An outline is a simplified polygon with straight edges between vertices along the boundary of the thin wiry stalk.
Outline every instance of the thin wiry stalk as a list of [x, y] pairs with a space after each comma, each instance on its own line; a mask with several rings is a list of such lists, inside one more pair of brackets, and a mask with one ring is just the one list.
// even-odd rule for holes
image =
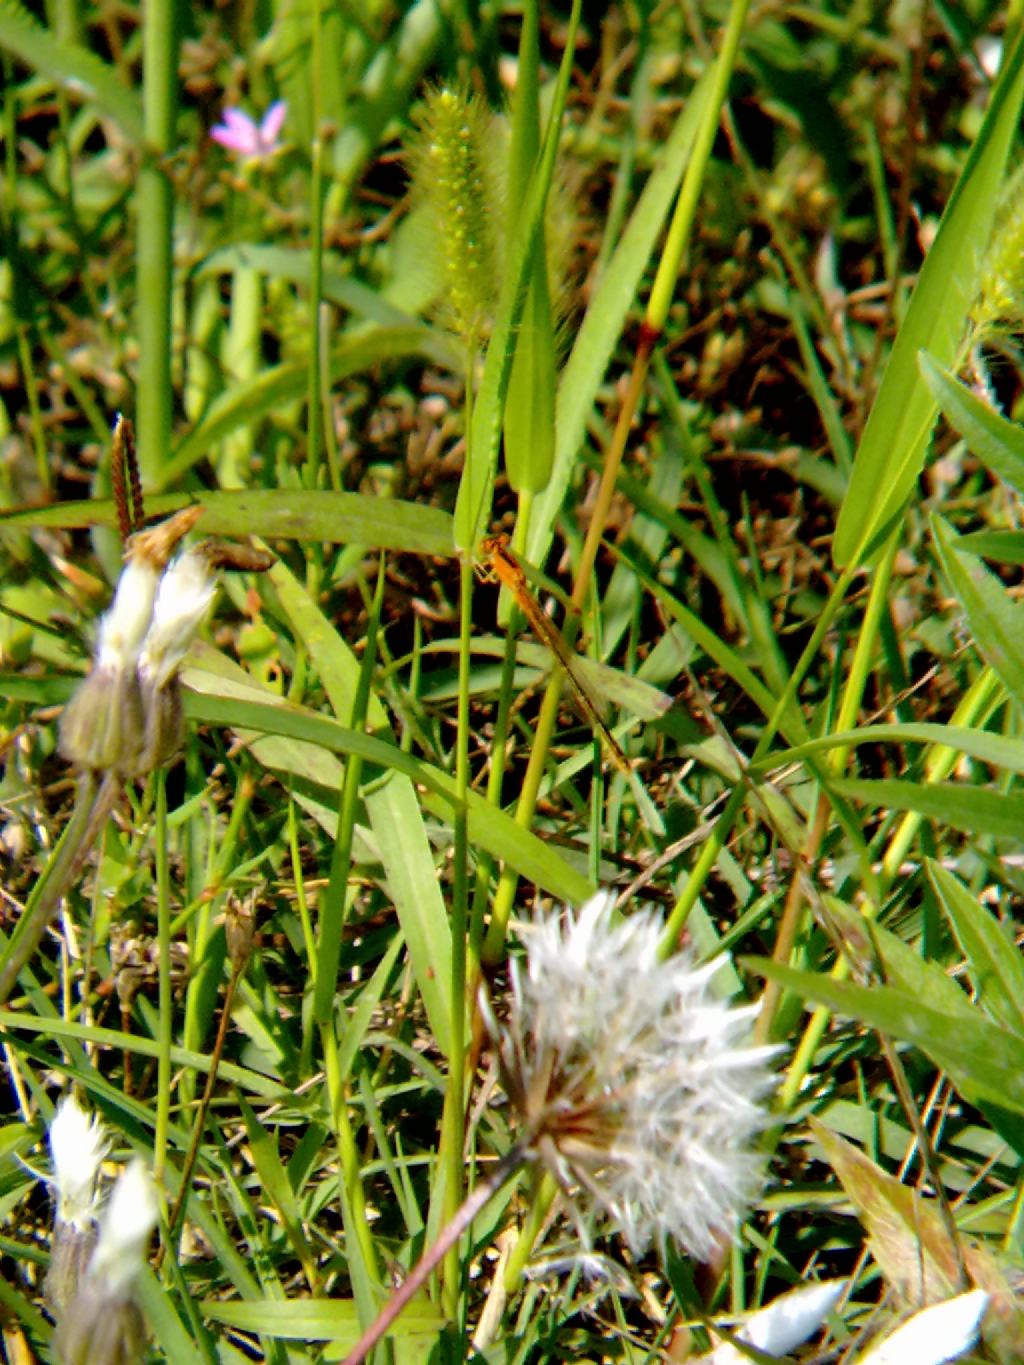
[[389, 1329], [477, 1215], [527, 1159], [527, 1146], [520, 1144], [512, 1148], [498, 1164], [487, 1179], [469, 1195], [432, 1245], [412, 1270], [375, 1320], [359, 1339], [351, 1352], [345, 1357], [343, 1365], [359, 1365]]
[[87, 855], [115, 804], [121, 789], [121, 779], [111, 772], [98, 782], [95, 772], [85, 771], [79, 778], [74, 809], [53, 855], [38, 882], [0, 961], [0, 1006], [5, 1004], [14, 988], [19, 974], [36, 951], [46, 930], [56, 916], [61, 899], [75, 880]]

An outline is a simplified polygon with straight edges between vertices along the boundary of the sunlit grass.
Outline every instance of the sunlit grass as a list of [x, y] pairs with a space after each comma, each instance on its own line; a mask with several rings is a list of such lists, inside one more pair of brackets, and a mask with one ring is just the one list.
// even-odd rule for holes
[[[836, 1350], [856, 1361], [911, 1311], [948, 1299], [953, 1328], [918, 1322], [919, 1358], [976, 1329], [980, 1288], [993, 1298], [978, 1358], [1009, 1361], [1024, 1352], [1010, 1283], [1019, 1249], [1024, 977], [1018, 954], [1024, 646], [1016, 589], [1022, 473], [1016, 163], [1024, 48], [1006, 44], [997, 79], [979, 61], [1002, 30], [936, 29], [923, 64], [902, 12], [848, 21], [827, 11], [657, 10], [445, 9], [425, 0], [393, 7], [188, 12], [59, 6], [47, 27], [13, 5], [1, 9], [3, 176], [0, 216], [0, 672], [3, 1039], [6, 1065], [1, 1298], [12, 1359], [88, 1358], [91, 1328], [63, 1325], [45, 1271], [60, 1243], [44, 1188], [47, 1125], [69, 1090], [110, 1137], [102, 1193], [134, 1154], [154, 1177], [162, 1214], [146, 1267], [123, 1292], [126, 1341], [142, 1311], [155, 1360], [339, 1361], [425, 1254], [437, 1260], [374, 1359], [692, 1359], [793, 1285], [827, 1280], [787, 1340], [770, 1314], [743, 1329], [797, 1360]], [[774, 1112], [718, 1220], [667, 1219], [615, 1179], [614, 1128], [657, 1070], [656, 1051], [590, 1093], [587, 1062], [572, 1058], [574, 1109], [529, 1128], [564, 1058], [540, 1049], [520, 1011], [530, 941], [606, 886], [627, 922], [654, 906], [659, 966], [635, 971], [637, 999], [684, 962], [721, 960], [708, 1013], [755, 1006], [737, 1057], [775, 1058]], [[154, 602], [112, 640], [111, 593], [138, 557], [139, 498], [157, 536], [203, 544], [223, 588], [187, 658], [146, 692]], [[566, 931], [565, 951], [602, 1040], [627, 1015], [634, 1059], [662, 1026], [626, 1009], [607, 960]], [[576, 709], [544, 640], [566, 639], [611, 736]], [[665, 1189], [700, 1190], [688, 1132], [656, 1154]], [[515, 603], [477, 574], [497, 543], [514, 566]], [[139, 483], [122, 464], [119, 410], [137, 422]], [[537, 600], [561, 634], [522, 619]]]

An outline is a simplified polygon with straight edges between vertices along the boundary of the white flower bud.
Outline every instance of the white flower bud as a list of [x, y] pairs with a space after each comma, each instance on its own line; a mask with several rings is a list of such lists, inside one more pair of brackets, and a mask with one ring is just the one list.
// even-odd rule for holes
[[159, 576], [158, 571], [146, 557], [136, 556], [129, 560], [120, 576], [112, 605], [101, 621], [95, 655], [95, 668], [102, 670], [120, 671], [134, 670], [151, 621]]
[[141, 1358], [145, 1345], [145, 1324], [133, 1294], [133, 1284], [143, 1262], [147, 1243], [158, 1216], [156, 1191], [140, 1160], [134, 1161], [121, 1173], [100, 1220], [99, 1238], [87, 1270], [72, 1301], [60, 1313], [54, 1340], [54, 1356], [65, 1365], [132, 1365]]
[[139, 661], [140, 675], [144, 685], [161, 688], [169, 682], [187, 652], [216, 592], [218, 580], [207, 556], [198, 548], [181, 553], [167, 569], [160, 580], [152, 612], [152, 621], [142, 647]]
[[60, 1101], [48, 1134], [54, 1173], [52, 1181], [56, 1207], [49, 1268], [45, 1280], [46, 1296], [59, 1317], [76, 1296], [93, 1251], [97, 1235], [98, 1181], [101, 1164], [107, 1149], [107, 1140], [99, 1120], [85, 1113], [72, 1095]]
[[95, 1221], [97, 1207], [97, 1182], [100, 1168], [109, 1144], [97, 1119], [86, 1114], [72, 1094], [61, 1099], [48, 1133], [48, 1139], [53, 1163], [58, 1219], [83, 1231]]
[[121, 1174], [103, 1211], [98, 1242], [88, 1272], [89, 1278], [104, 1298], [116, 1299], [125, 1297], [141, 1266], [149, 1238], [157, 1222], [159, 1212], [155, 1187], [140, 1159], [129, 1164]]

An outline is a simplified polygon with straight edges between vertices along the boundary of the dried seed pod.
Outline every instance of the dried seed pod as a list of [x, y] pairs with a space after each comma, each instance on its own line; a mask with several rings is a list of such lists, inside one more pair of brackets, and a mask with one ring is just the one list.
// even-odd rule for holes
[[196, 546], [196, 553], [204, 555], [212, 569], [222, 569], [244, 572], [266, 572], [276, 561], [276, 557], [269, 551], [245, 544], [215, 539], [207, 539]]
[[59, 725], [59, 748], [62, 755], [82, 770], [109, 771], [128, 777], [136, 774], [140, 767], [140, 757], [147, 744], [147, 724], [139, 680], [134, 668], [128, 670], [97, 666], [82, 682], [64, 709]]

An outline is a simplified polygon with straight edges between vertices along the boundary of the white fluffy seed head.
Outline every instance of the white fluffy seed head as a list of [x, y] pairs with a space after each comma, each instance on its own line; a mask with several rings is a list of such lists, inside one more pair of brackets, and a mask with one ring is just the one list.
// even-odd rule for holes
[[671, 1239], [702, 1259], [711, 1255], [720, 1236], [731, 1234], [737, 1220], [761, 1187], [763, 1163], [752, 1144], [767, 1120], [763, 1100], [775, 1083], [768, 1064], [778, 1049], [749, 1045], [752, 1009], [734, 1009], [714, 997], [710, 985], [719, 963], [697, 967], [686, 953], [660, 961], [661, 921], [646, 910], [615, 923], [612, 895], [598, 893], [577, 912], [536, 918], [528, 930], [525, 968], [513, 963], [511, 1015], [499, 1041], [504, 1080], [534, 1154], [548, 1163], [571, 1201], [581, 1233], [585, 1209], [595, 1207], [613, 1221], [634, 1252]]
[[86, 1231], [95, 1221], [97, 1206], [97, 1184], [100, 1168], [109, 1145], [100, 1123], [95, 1117], [87, 1115], [72, 1095], [67, 1095], [60, 1101], [49, 1129], [48, 1138], [53, 1164], [58, 1220], [80, 1231]]
[[114, 1301], [126, 1297], [142, 1264], [147, 1244], [158, 1218], [158, 1206], [155, 1186], [140, 1160], [134, 1160], [122, 1172], [103, 1211], [98, 1240], [89, 1268], [89, 1280], [99, 1298]]
[[141, 649], [140, 674], [144, 681], [156, 688], [164, 687], [170, 680], [192, 643], [194, 637], [216, 593], [218, 578], [207, 557], [198, 549], [183, 551], [168, 567], [160, 580], [152, 612], [152, 620]]
[[145, 557], [137, 556], [128, 560], [120, 576], [111, 606], [101, 620], [95, 656], [96, 668], [111, 672], [135, 670], [151, 620], [159, 575], [159, 571]]

